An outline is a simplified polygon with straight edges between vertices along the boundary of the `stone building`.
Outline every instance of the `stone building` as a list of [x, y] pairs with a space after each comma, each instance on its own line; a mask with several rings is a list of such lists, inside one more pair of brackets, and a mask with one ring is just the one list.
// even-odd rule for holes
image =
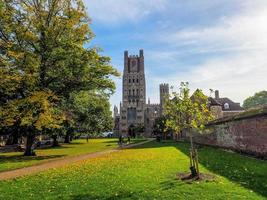
[[[162, 111], [162, 105], [164, 100], [164, 96], [169, 93], [169, 88], [168, 84], [160, 84], [160, 104], [150, 104], [150, 99], [146, 104], [146, 84], [145, 75], [144, 54], [143, 50], [139, 50], [139, 55], [128, 55], [128, 51], [124, 51], [124, 65], [122, 91], [122, 101], [120, 105], [120, 115], [116, 114], [116, 118], [114, 132], [124, 135], [136, 136], [139, 132], [143, 132], [144, 136], [151, 136], [155, 119], [161, 115]], [[115, 116], [115, 110], [118, 114], [116, 106], [114, 109], [114, 118]]]
[[232, 116], [239, 113], [244, 112], [244, 107], [243, 109], [240, 105], [240, 103], [237, 103], [226, 97], [221, 98], [219, 95], [219, 91], [217, 89], [215, 92], [215, 98], [210, 97], [209, 99], [210, 109], [213, 114], [217, 120], [219, 118]]
[[[163, 112], [164, 99], [169, 95], [169, 85], [165, 83], [159, 85], [160, 103], [158, 104], [151, 104], [149, 98], [146, 104], [146, 83], [145, 74], [144, 55], [144, 51], [140, 50], [138, 55], [128, 55], [128, 51], [124, 51], [124, 66], [122, 84], [122, 100], [119, 111], [115, 105], [114, 110], [114, 121], [115, 125], [113, 130], [115, 135], [134, 136], [141, 134], [146, 137], [153, 135], [153, 128], [155, 119], [161, 116]], [[241, 112], [244, 110], [239, 104], [232, 101], [228, 98], [219, 98], [219, 91], [216, 90], [215, 94], [215, 98], [209, 97], [209, 106], [211, 111], [216, 118], [220, 118]]]

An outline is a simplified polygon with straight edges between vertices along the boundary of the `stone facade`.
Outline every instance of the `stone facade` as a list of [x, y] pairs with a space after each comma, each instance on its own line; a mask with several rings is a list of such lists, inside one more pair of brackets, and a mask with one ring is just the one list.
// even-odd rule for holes
[[168, 84], [160, 84], [160, 97], [161, 101], [160, 104], [150, 104], [150, 100], [146, 104], [146, 84], [145, 75], [144, 54], [143, 50], [139, 50], [139, 55], [128, 55], [128, 51], [124, 51], [124, 69], [123, 74], [122, 103], [120, 104], [119, 125], [117, 120], [115, 123], [115, 127], [114, 131], [118, 131], [120, 135], [128, 136], [126, 135], [134, 136], [137, 134], [136, 129], [139, 128], [143, 129], [142, 134], [147, 137], [151, 136], [153, 131], [153, 127], [155, 119], [161, 115], [162, 111], [162, 105], [164, 100], [164, 95], [168, 94], [169, 90]]
[[[119, 111], [115, 105], [114, 110], [114, 121], [115, 125], [113, 130], [115, 135], [134, 136], [137, 134], [141, 134], [146, 137], [152, 136], [153, 132], [153, 128], [155, 120], [162, 115], [164, 106], [164, 101], [169, 94], [169, 85], [165, 83], [159, 85], [160, 100], [160, 104], [150, 104], [150, 99], [146, 104], [146, 83], [145, 74], [144, 51], [140, 50], [138, 55], [128, 55], [128, 51], [124, 51], [124, 67], [122, 85], [122, 100]], [[240, 104], [234, 102], [228, 98], [220, 98], [218, 89], [215, 92], [215, 98], [209, 96], [209, 107], [216, 119], [224, 117], [233, 115], [244, 111]]]

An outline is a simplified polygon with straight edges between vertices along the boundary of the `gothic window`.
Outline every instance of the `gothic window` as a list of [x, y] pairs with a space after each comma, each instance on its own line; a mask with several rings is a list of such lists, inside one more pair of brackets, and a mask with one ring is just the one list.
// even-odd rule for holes
[[136, 91], [136, 95], [139, 95], [139, 90], [137, 89]]
[[131, 95], [131, 90], [129, 88], [129, 95]]
[[137, 84], [139, 81], [138, 77], [136, 80]]
[[135, 95], [135, 90], [133, 88], [133, 90], [132, 93], [133, 91], [132, 95]]
[[136, 108], [128, 108], [127, 117], [127, 118], [129, 121], [136, 120]]
[[129, 83], [131, 83], [131, 79], [129, 77]]
[[133, 83], [135, 83], [135, 79], [133, 79]]

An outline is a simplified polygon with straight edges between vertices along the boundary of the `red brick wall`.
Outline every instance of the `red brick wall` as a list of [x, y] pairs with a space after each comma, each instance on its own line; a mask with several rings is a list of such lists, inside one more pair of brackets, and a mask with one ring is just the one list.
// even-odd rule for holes
[[267, 115], [263, 116], [256, 116], [245, 119], [242, 119], [224, 122], [209, 126], [208, 130], [211, 132], [207, 134], [198, 135], [200, 134], [194, 134], [194, 141], [197, 143], [209, 145], [213, 146], [217, 146], [253, 155], [259, 157], [263, 158], [267, 158]]

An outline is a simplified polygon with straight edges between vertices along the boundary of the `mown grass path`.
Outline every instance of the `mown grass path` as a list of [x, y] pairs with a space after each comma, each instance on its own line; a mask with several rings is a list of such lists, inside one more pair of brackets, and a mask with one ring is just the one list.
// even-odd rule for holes
[[13, 170], [4, 172], [0, 172], [0, 180], [6, 180], [19, 177], [33, 174], [53, 168], [57, 168], [62, 167], [66, 165], [71, 164], [75, 162], [86, 160], [91, 158], [95, 158], [99, 156], [112, 153], [120, 150], [123, 149], [131, 148], [136, 146], [144, 144], [153, 140], [154, 139], [148, 139], [148, 140], [127, 145], [123, 146], [119, 148], [92, 153], [69, 157], [66, 157], [54, 160], [48, 161], [47, 162], [32, 166]]

